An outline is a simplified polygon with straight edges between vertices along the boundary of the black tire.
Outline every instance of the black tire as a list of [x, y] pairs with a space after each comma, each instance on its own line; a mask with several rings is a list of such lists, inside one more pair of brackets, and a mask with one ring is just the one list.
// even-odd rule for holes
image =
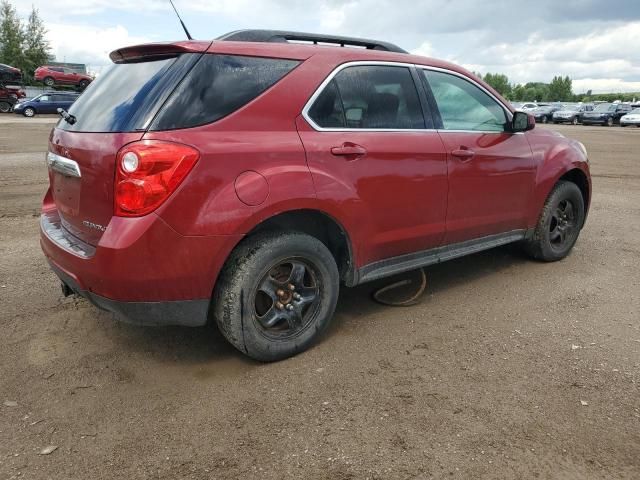
[[54, 78], [50, 77], [45, 77], [43, 81], [44, 84], [49, 87], [53, 87], [55, 85], [55, 81]]
[[234, 347], [256, 360], [268, 362], [287, 358], [308, 349], [328, 327], [333, 316], [339, 292], [339, 276], [335, 260], [325, 245], [314, 237], [299, 232], [271, 232], [256, 235], [246, 239], [232, 252], [223, 269], [217, 282], [212, 301], [212, 312], [220, 331]]
[[89, 82], [86, 80], [81, 80], [78, 85], [79, 89], [82, 90], [83, 90], [88, 86]]
[[36, 112], [32, 107], [26, 107], [23, 111], [23, 115], [26, 117], [31, 117], [35, 116]]
[[606, 126], [611, 127], [614, 125], [614, 119], [611, 117], [609, 117], [606, 121]]
[[548, 123], [548, 119], [547, 116], [543, 116], [541, 120], [541, 123], [545, 124]]
[[10, 112], [12, 107], [10, 103], [5, 101], [0, 101], [0, 113], [8, 113]]
[[584, 222], [585, 217], [584, 200], [581, 192], [577, 185], [571, 182], [559, 181], [554, 187], [547, 198], [532, 237], [525, 241], [525, 250], [536, 259], [548, 262], [560, 260], [566, 257], [574, 246]]
[[572, 125], [578, 125], [579, 122], [577, 117], [573, 117], [572, 122], [571, 120]]

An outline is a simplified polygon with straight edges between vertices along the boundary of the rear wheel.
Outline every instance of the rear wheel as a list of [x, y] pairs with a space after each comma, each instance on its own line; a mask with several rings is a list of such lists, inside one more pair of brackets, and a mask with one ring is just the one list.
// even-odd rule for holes
[[337, 267], [333, 256], [324, 244], [315, 238], [300, 232], [261, 234], [248, 238], [236, 248], [225, 265], [216, 286], [212, 308], [219, 329], [229, 342], [242, 352], [259, 361], [275, 361], [294, 355], [309, 348], [326, 329], [331, 321], [338, 298], [339, 278]]
[[26, 117], [33, 117], [35, 114], [36, 113], [34, 109], [30, 107], [26, 107], [23, 111], [23, 115]]
[[9, 113], [11, 110], [11, 104], [8, 102], [4, 101], [0, 101], [0, 113]]
[[55, 80], [51, 77], [45, 77], [43, 81], [46, 86], [50, 87], [54, 86], [55, 82]]
[[531, 238], [525, 242], [525, 248], [530, 255], [537, 259], [545, 261], [556, 261], [566, 257], [573, 247], [578, 237], [584, 222], [584, 201], [580, 189], [573, 182], [559, 181], [547, 198], [537, 225]]
[[86, 80], [81, 80], [78, 85], [81, 90], [83, 90], [88, 86], [89, 82]]

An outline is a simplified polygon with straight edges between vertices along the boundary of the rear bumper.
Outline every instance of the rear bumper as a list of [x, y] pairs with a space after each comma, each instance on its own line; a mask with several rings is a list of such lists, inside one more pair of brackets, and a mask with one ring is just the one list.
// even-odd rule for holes
[[51, 268], [61, 281], [71, 292], [87, 299], [96, 307], [114, 314], [116, 318], [124, 322], [138, 325], [151, 326], [161, 326], [174, 325], [195, 327], [204, 325], [207, 320], [209, 300], [195, 300], [152, 302], [125, 302], [110, 299], [82, 289], [72, 276], [62, 270], [52, 260], [48, 258]]
[[118, 318], [127, 322], [145, 325], [174, 325], [197, 326], [206, 324], [210, 299], [217, 276], [229, 253], [242, 236], [209, 236], [189, 237], [180, 235], [155, 214], [137, 218], [113, 218], [97, 245], [92, 246], [71, 235], [61, 224], [56, 209], [44, 211], [41, 216], [41, 247], [53, 270], [64, 284], [72, 291], [86, 298], [100, 308], [115, 313]]

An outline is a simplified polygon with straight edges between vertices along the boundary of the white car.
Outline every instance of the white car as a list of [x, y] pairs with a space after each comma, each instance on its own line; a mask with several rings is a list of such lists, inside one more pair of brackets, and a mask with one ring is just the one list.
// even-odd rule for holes
[[524, 102], [513, 102], [512, 105], [516, 111], [517, 110], [528, 112], [533, 110], [538, 107], [538, 105], [534, 103], [528, 102], [522, 103]]
[[620, 125], [623, 127], [631, 125], [635, 125], [636, 127], [640, 127], [640, 108], [636, 108], [628, 113], [624, 115], [620, 118]]

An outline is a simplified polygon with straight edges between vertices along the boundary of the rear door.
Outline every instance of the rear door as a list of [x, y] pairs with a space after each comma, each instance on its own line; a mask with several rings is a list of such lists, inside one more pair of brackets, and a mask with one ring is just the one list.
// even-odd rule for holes
[[429, 97], [435, 102], [439, 116], [436, 121], [448, 154], [448, 175], [449, 185], [445, 243], [449, 244], [525, 228], [527, 207], [531, 198], [535, 181], [536, 165], [525, 134], [509, 132], [510, 114], [500, 102], [481, 87], [457, 73], [432, 69], [421, 69]]
[[56, 113], [55, 106], [54, 94], [49, 94], [47, 95], [43, 95], [38, 98], [38, 104], [37, 109], [38, 113], [43, 114]]
[[432, 126], [430, 115], [425, 118], [420, 102], [415, 73], [410, 65], [377, 62], [373, 64], [360, 63], [342, 66], [327, 79], [305, 109], [298, 125], [318, 197], [327, 202], [334, 202], [344, 215], [350, 215], [356, 229], [360, 264], [439, 246], [444, 238], [447, 192], [446, 155], [442, 141]]

